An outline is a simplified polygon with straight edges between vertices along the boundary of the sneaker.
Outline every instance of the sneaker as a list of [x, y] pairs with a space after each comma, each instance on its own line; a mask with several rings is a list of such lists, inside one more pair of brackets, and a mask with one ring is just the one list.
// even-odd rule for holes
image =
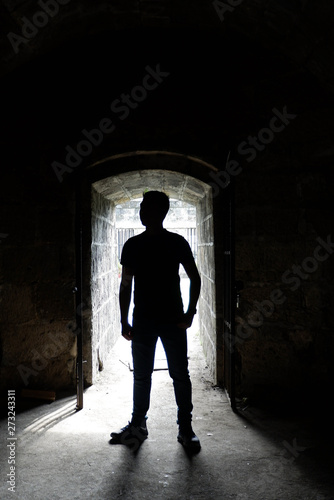
[[198, 451], [201, 447], [199, 438], [196, 435], [190, 425], [190, 427], [184, 429], [180, 428], [179, 427], [179, 432], [177, 438], [178, 441], [187, 449], [194, 451]]
[[111, 438], [111, 442], [114, 444], [123, 444], [129, 446], [133, 446], [137, 444], [141, 444], [148, 436], [148, 431], [146, 425], [146, 418], [139, 426], [134, 424], [130, 422], [118, 432], [113, 432], [110, 434]]

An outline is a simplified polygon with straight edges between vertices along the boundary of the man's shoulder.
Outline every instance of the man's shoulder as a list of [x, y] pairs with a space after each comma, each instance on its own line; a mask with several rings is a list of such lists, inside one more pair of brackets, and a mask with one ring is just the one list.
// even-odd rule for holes
[[172, 239], [176, 241], [186, 241], [186, 239], [181, 235], [175, 232], [170, 231], [166, 230], [165, 229], [165, 233], [166, 237]]
[[[165, 242], [166, 245], [170, 245], [175, 247], [180, 246], [188, 245], [187, 240], [183, 236], [179, 234], [165, 229], [163, 233], [159, 237], [157, 241]], [[143, 246], [153, 243], [150, 237], [144, 230], [143, 232], [131, 237], [125, 242], [124, 247], [130, 248], [134, 248], [139, 246]]]
[[169, 242], [169, 244], [174, 245], [174, 246], [184, 248], [182, 247], [187, 247], [190, 245], [189, 244], [186, 238], [183, 236], [177, 233], [170, 231], [166, 231], [166, 237], [168, 238]]
[[127, 240], [124, 245], [130, 245], [135, 244], [143, 240], [144, 238], [144, 232], [142, 232], [127, 239]]
[[[160, 237], [162, 236], [166, 238], [172, 239], [176, 241], [187, 241], [183, 236], [175, 232], [170, 231], [166, 229], [165, 228], [162, 234], [163, 235], [159, 235]], [[144, 231], [140, 233], [129, 238], [126, 242], [134, 243], [142, 241], [150, 240], [150, 236]]]
[[139, 248], [142, 246], [143, 239], [142, 237], [142, 233], [139, 234], [131, 237], [127, 239], [123, 246], [122, 253], [122, 257], [123, 259], [129, 257], [127, 256], [133, 255], [137, 253]]

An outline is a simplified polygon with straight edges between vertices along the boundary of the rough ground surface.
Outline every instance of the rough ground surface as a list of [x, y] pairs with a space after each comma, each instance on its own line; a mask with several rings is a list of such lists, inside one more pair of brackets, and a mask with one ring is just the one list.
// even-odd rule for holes
[[333, 500], [334, 488], [331, 482], [333, 460], [330, 444], [322, 441], [307, 416], [277, 416], [251, 406], [238, 413], [232, 412], [225, 392], [210, 383], [198, 337], [190, 331], [192, 338], [189, 349], [190, 369], [193, 385], [194, 429], [200, 438], [203, 449], [197, 455], [189, 456], [177, 441], [176, 412], [172, 385], [166, 369], [154, 371], [151, 405], [148, 422], [149, 437], [136, 452], [122, 445], [109, 445], [109, 433], [125, 425], [130, 417], [132, 393], [132, 373], [126, 364], [130, 357], [130, 344], [121, 338], [111, 353], [109, 365], [102, 371], [99, 383], [85, 391], [83, 411], [75, 412], [75, 397], [69, 395], [50, 404], [44, 403], [21, 412], [16, 417], [17, 440], [16, 447], [16, 493], [7, 491], [8, 456], [7, 449], [7, 418], [1, 419], [1, 472], [0, 499], [39, 500], [143, 499], [202, 500]]

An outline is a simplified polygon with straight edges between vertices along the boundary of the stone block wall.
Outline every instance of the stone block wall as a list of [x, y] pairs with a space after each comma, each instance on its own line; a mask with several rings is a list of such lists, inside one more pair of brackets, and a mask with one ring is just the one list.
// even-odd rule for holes
[[216, 367], [217, 362], [216, 325], [215, 262], [214, 249], [213, 215], [212, 200], [210, 195], [203, 198], [197, 206], [197, 211], [198, 267], [201, 277], [201, 290], [200, 299], [198, 305], [198, 312], [200, 336], [206, 360], [210, 373], [213, 378], [217, 378]]
[[326, 200], [330, 199], [330, 185], [325, 183], [326, 173], [285, 173], [284, 178], [279, 171], [271, 170], [270, 175], [261, 175], [261, 191], [258, 187], [260, 173], [243, 172], [237, 180], [236, 227], [236, 277], [244, 282], [244, 288], [241, 292], [240, 307], [237, 311], [236, 343], [237, 355], [237, 381], [239, 395], [260, 395], [266, 392], [273, 399], [290, 396], [301, 396], [310, 391], [324, 391], [333, 373], [331, 360], [334, 354], [332, 337], [333, 323], [330, 298], [333, 294], [333, 285], [331, 280], [334, 264], [332, 241], [333, 220]]
[[91, 305], [92, 309], [91, 332], [91, 348], [92, 352], [91, 363], [91, 381], [93, 384], [96, 376], [103, 366], [111, 349], [120, 335], [118, 296], [118, 279], [117, 246], [115, 226], [115, 211], [114, 204], [92, 189], [92, 232], [91, 255]]
[[[76, 336], [71, 328], [75, 314], [75, 306], [73, 290], [75, 283], [75, 261], [73, 199], [66, 190], [60, 189], [58, 183], [50, 183], [47, 194], [38, 189], [38, 184], [28, 164], [21, 163], [26, 169], [25, 181], [18, 182], [15, 196], [8, 190], [2, 194], [2, 208], [0, 218], [1, 229], [7, 235], [0, 242], [0, 391], [18, 387], [51, 390], [64, 389], [75, 386], [76, 360]], [[7, 168], [7, 179], [10, 185], [16, 176], [21, 176]]]
[[[103, 160], [137, 150], [176, 152], [202, 160], [221, 169], [230, 149], [234, 158], [247, 137], [262, 139], [255, 162], [239, 157], [246, 167], [236, 180], [236, 277], [244, 282], [237, 319], [244, 329], [236, 344], [239, 393], [254, 393], [264, 385], [271, 387], [308, 387], [333, 375], [333, 256], [323, 261], [311, 273], [318, 236], [325, 240], [333, 234], [333, 66], [329, 58], [330, 47], [323, 35], [331, 22], [330, 9], [315, 9], [311, 2], [293, 2], [291, 22], [275, 13], [278, 2], [243, 3], [222, 21], [210, 2], [194, 9], [192, 4], [176, 2], [170, 16], [155, 17], [157, 29], [150, 29], [146, 9], [152, 9], [153, 2], [135, 3], [135, 15], [123, 8], [118, 15], [108, 2], [89, 2], [89, 10], [72, 1], [35, 37], [22, 44], [17, 55], [8, 40], [3, 45], [2, 89], [3, 93], [1, 147], [0, 277], [1, 387], [25, 385], [17, 366], [25, 366], [29, 386], [50, 388], [70, 386], [75, 379], [75, 335], [67, 325], [76, 317], [73, 289], [76, 284], [75, 179], [92, 182], [114, 175], [116, 169]], [[201, 302], [203, 342], [211, 368], [222, 359], [219, 343], [216, 362], [213, 348], [221, 311], [221, 301], [214, 298], [212, 280], [216, 281], [216, 292], [223, 282], [222, 246], [218, 239], [223, 213], [215, 207], [215, 274], [211, 243], [207, 236], [211, 212], [204, 199], [199, 222], [199, 265], [203, 280]], [[111, 102], [141, 84], [147, 64], [171, 75], [123, 120], [110, 109]], [[84, 358], [92, 371], [99, 368], [97, 348], [107, 343], [102, 337], [109, 327], [108, 316], [102, 316], [93, 328], [97, 333], [93, 364], [91, 345], [92, 328], [90, 283], [85, 283], [83, 296], [87, 310], [84, 327], [85, 347]], [[66, 147], [76, 148], [83, 138], [82, 131], [95, 129], [104, 117], [111, 118], [116, 128], [74, 168]], [[23, 13], [31, 18], [36, 9], [34, 2], [22, 2], [18, 8], [6, 1], [4, 33], [21, 30]], [[172, 155], [161, 168], [186, 173], [207, 183], [213, 180], [200, 163], [185, 165]], [[267, 125], [271, 122], [273, 108], [299, 116], [287, 128], [277, 133], [269, 145]], [[85, 218], [84, 278], [90, 281], [92, 261], [90, 195], [89, 186], [89, 216]], [[145, 167], [138, 154], [133, 170], [157, 168], [155, 157], [145, 158]], [[94, 291], [94, 320], [100, 316], [101, 286]], [[296, 282], [294, 274], [281, 277], [295, 265], [308, 276]], [[180, 179], [166, 174], [166, 186], [180, 190]], [[139, 175], [131, 174], [130, 191], [136, 190]], [[59, 164], [62, 175], [55, 176], [54, 161]], [[253, 311], [256, 301], [267, 312]], [[124, 160], [118, 172], [130, 171]], [[96, 238], [93, 258], [99, 259]], [[111, 289], [107, 277], [101, 289]], [[106, 63], [113, 52], [112, 69]], [[102, 228], [103, 211], [97, 219]], [[96, 280], [104, 281], [97, 269]], [[268, 301], [276, 301], [273, 312]], [[282, 293], [287, 299], [279, 305]]]

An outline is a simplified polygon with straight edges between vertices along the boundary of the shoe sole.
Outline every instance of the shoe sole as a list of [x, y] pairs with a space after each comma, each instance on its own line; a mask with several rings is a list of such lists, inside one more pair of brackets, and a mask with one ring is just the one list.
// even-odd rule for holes
[[191, 442], [187, 444], [183, 439], [182, 437], [178, 436], [177, 437], [178, 442], [182, 444], [186, 449], [197, 450], [198, 450], [202, 447], [201, 446], [199, 442], [197, 443]]
[[148, 432], [144, 434], [136, 434], [130, 431], [125, 431], [122, 436], [118, 433], [113, 433], [113, 431], [110, 435], [112, 441], [116, 444], [127, 444], [127, 440], [128, 441], [135, 439], [136, 439], [140, 442], [142, 442], [148, 438]]

